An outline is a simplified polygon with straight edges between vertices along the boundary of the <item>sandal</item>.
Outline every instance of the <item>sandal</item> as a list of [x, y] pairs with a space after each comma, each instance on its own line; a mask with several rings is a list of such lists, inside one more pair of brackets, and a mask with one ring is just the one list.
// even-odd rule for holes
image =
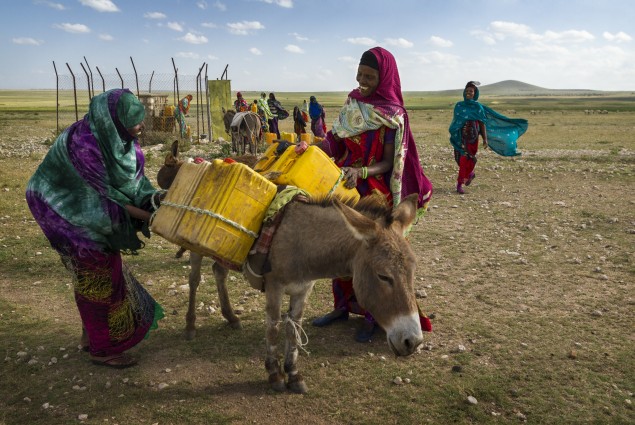
[[91, 356], [91, 362], [96, 365], [105, 366], [118, 369], [122, 369], [127, 368], [133, 366], [137, 364], [137, 360], [129, 355], [125, 353], [122, 353], [111, 356], [105, 356], [101, 357], [97, 356]]

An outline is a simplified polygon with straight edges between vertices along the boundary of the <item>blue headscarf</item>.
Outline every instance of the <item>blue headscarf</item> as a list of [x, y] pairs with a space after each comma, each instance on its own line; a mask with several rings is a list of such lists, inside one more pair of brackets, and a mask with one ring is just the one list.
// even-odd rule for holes
[[486, 129], [488, 145], [492, 150], [502, 156], [516, 156], [522, 154], [517, 149], [517, 140], [521, 135], [525, 133], [528, 127], [528, 122], [524, 119], [519, 119], [509, 118], [478, 102], [479, 94], [478, 88], [473, 84], [468, 83], [468, 86], [475, 88], [475, 93], [473, 99], [467, 99], [464, 90], [463, 95], [464, 100], [455, 104], [453, 120], [449, 128], [450, 136], [450, 141], [454, 148], [464, 155], [465, 151], [462, 145], [461, 130], [467, 121], [472, 121], [477, 120], [482, 122], [486, 125]]

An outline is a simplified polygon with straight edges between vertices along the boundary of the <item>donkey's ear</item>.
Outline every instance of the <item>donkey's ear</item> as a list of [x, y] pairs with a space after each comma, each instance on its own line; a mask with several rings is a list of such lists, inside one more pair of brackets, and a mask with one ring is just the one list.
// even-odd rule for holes
[[225, 108], [223, 106], [221, 109], [223, 114], [225, 114], [227, 112]]
[[417, 193], [413, 193], [402, 200], [402, 201], [392, 213], [393, 222], [392, 225], [395, 230], [399, 233], [401, 233], [405, 236], [408, 230], [416, 218], [418, 195]]
[[362, 241], [367, 241], [376, 237], [379, 230], [379, 225], [373, 220], [365, 216], [344, 204], [340, 201], [334, 198], [334, 205], [344, 220], [348, 228], [356, 239]]
[[179, 149], [179, 141], [178, 139], [174, 141], [171, 146], [171, 152], [174, 158], [176, 158], [178, 157]]

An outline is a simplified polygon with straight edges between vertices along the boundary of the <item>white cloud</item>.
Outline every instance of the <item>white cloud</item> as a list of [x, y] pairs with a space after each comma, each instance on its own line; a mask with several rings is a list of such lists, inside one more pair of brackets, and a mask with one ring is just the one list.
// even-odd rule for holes
[[201, 24], [202, 27], [209, 28], [217, 28], [218, 26], [214, 23], [209, 22], [205, 22]]
[[492, 45], [496, 44], [496, 40], [493, 36], [486, 32], [481, 30], [475, 30], [470, 32], [470, 36], [471, 35], [488, 45]]
[[216, 1], [213, 6], [217, 9], [224, 12], [225, 11], [227, 10], [227, 6], [223, 3], [219, 1]]
[[57, 28], [63, 30], [70, 33], [90, 33], [91, 30], [87, 26], [82, 24], [77, 24], [63, 23], [61, 24], [56, 24], [52, 27]]
[[604, 32], [603, 35], [604, 38], [609, 41], [613, 41], [619, 43], [625, 42], [629, 42], [633, 39], [632, 38], [631, 36], [621, 31], [620, 32], [613, 34], [612, 34], [608, 32]]
[[253, 47], [249, 49], [250, 53], [253, 53], [251, 54], [255, 55], [259, 56], [263, 54], [258, 48], [254, 47]]
[[101, 40], [106, 41], [112, 41], [115, 39], [109, 34], [100, 34], [99, 37]]
[[300, 35], [300, 34], [293, 32], [295, 33], [293, 33], [288, 34], [292, 36], [298, 41], [306, 41], [310, 40], [306, 37]]
[[548, 30], [541, 34], [534, 32], [529, 26], [512, 22], [500, 21], [492, 21], [489, 26], [491, 33], [480, 31], [473, 31], [472, 34], [489, 44], [494, 44], [498, 41], [503, 41], [507, 39], [515, 39], [522, 40], [526, 42], [527, 40], [538, 43], [581, 43], [596, 39], [592, 34], [585, 30], [570, 30], [558, 31]]
[[260, 30], [266, 28], [260, 22], [256, 21], [241, 21], [243, 22], [230, 23], [226, 24], [229, 29], [230, 33], [238, 35], [246, 35], [253, 31]]
[[290, 44], [285, 47], [286, 52], [287, 51], [293, 53], [297, 53], [301, 54], [305, 53], [303, 49], [296, 45]]
[[552, 31], [546, 31], [542, 39], [546, 42], [573, 43], [581, 43], [586, 41], [590, 41], [596, 39], [593, 35], [586, 31], [574, 30], [569, 30], [565, 31], [558, 32]]
[[507, 36], [519, 38], [530, 38], [533, 33], [532, 32], [530, 27], [526, 25], [522, 24], [518, 24], [513, 22], [499, 21], [494, 21], [489, 24], [491, 29], [497, 36], [497, 38], [503, 39]]
[[12, 41], [14, 44], [23, 45], [31, 45], [38, 46], [42, 44], [44, 42], [28, 37], [20, 37], [16, 38], [13, 38]]
[[198, 0], [196, 3], [197, 7], [203, 10], [207, 9], [208, 8], [208, 4], [207, 3], [205, 0]]
[[440, 37], [436, 36], [431, 36], [429, 40], [431, 44], [437, 47], [452, 47], [453, 45], [452, 41], [444, 39]]
[[200, 57], [197, 53], [191, 52], [177, 52], [175, 56], [180, 58], [191, 59], [200, 59]]
[[181, 32], [183, 31], [183, 27], [177, 22], [168, 22], [167, 24], [168, 28], [169, 28], [175, 31]]
[[110, 0], [79, 0], [81, 4], [85, 6], [90, 7], [100, 12], [120, 12], [119, 8]]
[[405, 48], [410, 48], [414, 46], [414, 43], [411, 42], [403, 38], [399, 38], [393, 39], [394, 38], [389, 38], [385, 40], [385, 41], [387, 45]]
[[149, 19], [159, 20], [164, 19], [167, 17], [164, 13], [158, 12], [145, 12], [143, 16], [144, 18]]
[[204, 44], [208, 43], [208, 39], [204, 36], [200, 35], [200, 36], [188, 32], [186, 35], [178, 39], [191, 44]]
[[51, 8], [58, 10], [65, 10], [65, 6], [63, 4], [51, 2], [52, 1], [36, 1], [35, 4], [43, 4]]
[[216, 60], [219, 58], [213, 55], [209, 54], [208, 56], [207, 54], [207, 59], [210, 60]]
[[293, 8], [293, 0], [259, 0], [261, 1], [270, 4], [274, 4], [284, 8]]
[[346, 41], [352, 44], [358, 45], [369, 46], [373, 46], [377, 44], [377, 43], [374, 39], [366, 37], [357, 37], [355, 38], [347, 38]]

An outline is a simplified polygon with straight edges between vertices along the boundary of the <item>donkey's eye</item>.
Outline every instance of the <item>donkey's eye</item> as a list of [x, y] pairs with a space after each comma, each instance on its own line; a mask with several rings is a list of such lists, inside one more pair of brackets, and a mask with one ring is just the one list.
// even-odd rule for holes
[[393, 286], [393, 280], [391, 277], [384, 275], [379, 274], [378, 277], [379, 280], [391, 286]]

